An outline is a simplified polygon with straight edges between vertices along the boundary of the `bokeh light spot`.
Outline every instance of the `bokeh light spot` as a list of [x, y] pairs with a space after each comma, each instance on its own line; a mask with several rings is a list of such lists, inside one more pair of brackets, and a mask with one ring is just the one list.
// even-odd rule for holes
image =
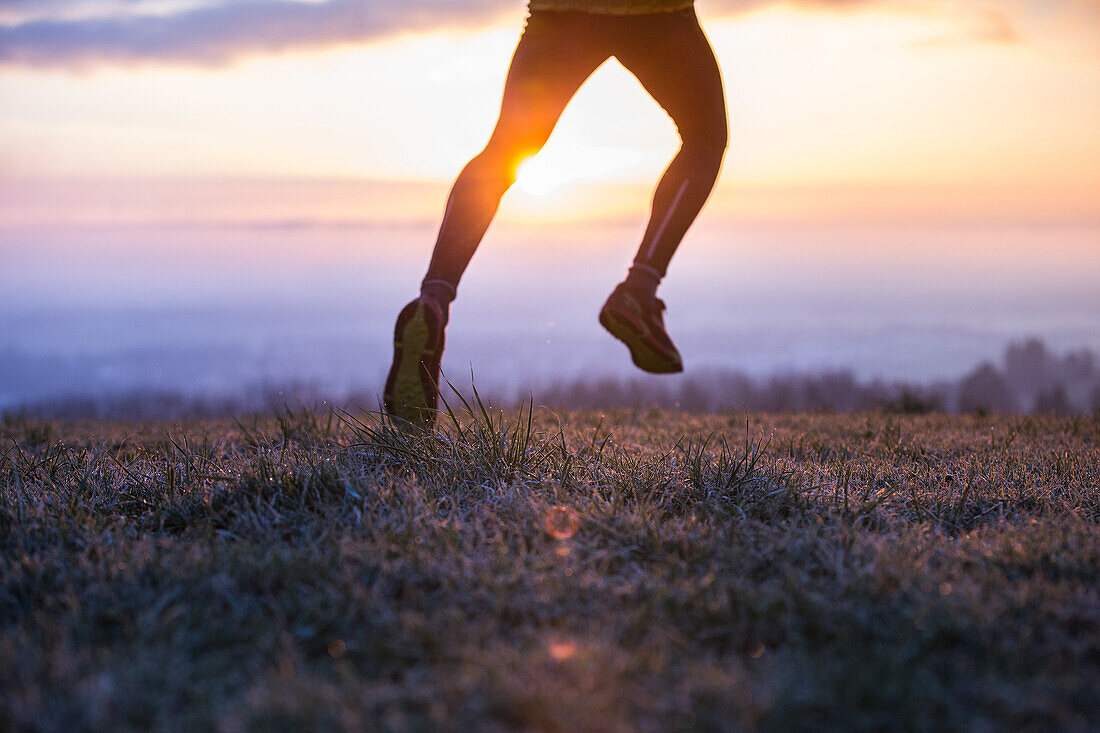
[[576, 512], [570, 507], [559, 505], [550, 509], [544, 517], [543, 525], [547, 533], [553, 537], [560, 540], [568, 539], [574, 536], [580, 527], [580, 520]]
[[561, 660], [565, 660], [575, 656], [578, 650], [578, 646], [575, 642], [567, 641], [558, 641], [549, 643], [549, 653], [554, 659]]

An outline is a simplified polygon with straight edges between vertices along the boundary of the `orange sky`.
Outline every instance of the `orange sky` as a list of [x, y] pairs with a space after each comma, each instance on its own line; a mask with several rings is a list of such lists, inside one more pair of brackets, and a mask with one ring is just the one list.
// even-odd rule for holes
[[[830, 10], [827, 2], [746, 3], [699, 0], [698, 8], [725, 74], [732, 130], [731, 150], [712, 208], [718, 213], [767, 217], [851, 212], [889, 216], [1023, 216], [1050, 219], [1095, 218], [1100, 212], [1100, 7], [1089, 0], [934, 0], [849, 2]], [[9, 192], [17, 179], [62, 177], [96, 181], [140, 178], [401, 180], [445, 184], [484, 142], [494, 119], [506, 67], [522, 23], [522, 0], [438, 29], [424, 23], [354, 41], [339, 38], [277, 53], [250, 47], [226, 58], [131, 58], [102, 61], [56, 51], [57, 58], [7, 59], [0, 66], [0, 167]], [[529, 166], [506, 214], [578, 212], [614, 216], [620, 208], [616, 186], [649, 187], [677, 147], [671, 122], [614, 62], [601, 69], [576, 98], [544, 153]], [[20, 8], [79, 8], [107, 15], [126, 4], [57, 1], [39, 6], [15, 2], [8, 17], [0, 16], [12, 48], [19, 49]], [[439, 207], [437, 191], [429, 185], [422, 204], [423, 216]], [[337, 214], [350, 217], [358, 204], [350, 193]], [[199, 3], [160, 6], [166, 18]], [[211, 207], [211, 197], [196, 192], [196, 206]], [[0, 216], [11, 217], [11, 201], [0, 203]]]

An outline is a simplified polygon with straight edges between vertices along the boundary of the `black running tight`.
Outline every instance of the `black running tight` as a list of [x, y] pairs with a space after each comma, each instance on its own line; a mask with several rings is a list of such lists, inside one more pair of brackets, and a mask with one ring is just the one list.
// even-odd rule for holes
[[467, 164], [453, 186], [425, 282], [442, 280], [455, 288], [499, 207], [502, 196], [515, 181], [518, 164], [543, 147], [568, 102], [583, 83], [605, 61], [614, 55], [673, 119], [683, 143], [656, 188], [649, 223], [634, 261], [663, 275], [674, 252], [710, 194], [720, 169], [728, 138], [725, 102], [720, 74], [714, 55], [692, 9], [678, 12], [627, 16], [552, 11], [532, 12], [513, 57], [506, 82], [499, 121], [485, 149]]

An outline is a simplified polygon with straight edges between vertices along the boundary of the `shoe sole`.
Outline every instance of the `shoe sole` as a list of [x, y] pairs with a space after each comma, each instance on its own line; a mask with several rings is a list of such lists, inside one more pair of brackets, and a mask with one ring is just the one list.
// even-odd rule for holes
[[401, 310], [395, 326], [394, 345], [394, 359], [386, 383], [384, 394], [384, 405], [387, 413], [404, 425], [430, 427], [434, 419], [438, 394], [437, 378], [442, 347], [442, 334], [436, 313], [422, 302], [414, 301]]
[[630, 352], [633, 363], [644, 371], [656, 374], [668, 374], [683, 372], [682, 362], [677, 361], [671, 361], [659, 351], [651, 347], [645, 339], [643, 334], [628, 320], [620, 316], [613, 311], [605, 309], [599, 314], [599, 322], [614, 337], [626, 345]]

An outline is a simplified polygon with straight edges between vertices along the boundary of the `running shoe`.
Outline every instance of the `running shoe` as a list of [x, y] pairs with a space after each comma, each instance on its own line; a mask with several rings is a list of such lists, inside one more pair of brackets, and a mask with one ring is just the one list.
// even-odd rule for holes
[[439, 391], [440, 362], [444, 345], [444, 318], [441, 306], [433, 298], [421, 296], [407, 304], [399, 314], [395, 327], [393, 362], [385, 385], [384, 406], [387, 414], [401, 427], [430, 428], [434, 421]]
[[683, 368], [681, 356], [666, 331], [663, 320], [664, 303], [655, 297], [647, 298], [620, 283], [609, 297], [600, 312], [599, 319], [601, 325], [629, 348], [633, 363], [646, 372], [662, 374], [682, 372]]

